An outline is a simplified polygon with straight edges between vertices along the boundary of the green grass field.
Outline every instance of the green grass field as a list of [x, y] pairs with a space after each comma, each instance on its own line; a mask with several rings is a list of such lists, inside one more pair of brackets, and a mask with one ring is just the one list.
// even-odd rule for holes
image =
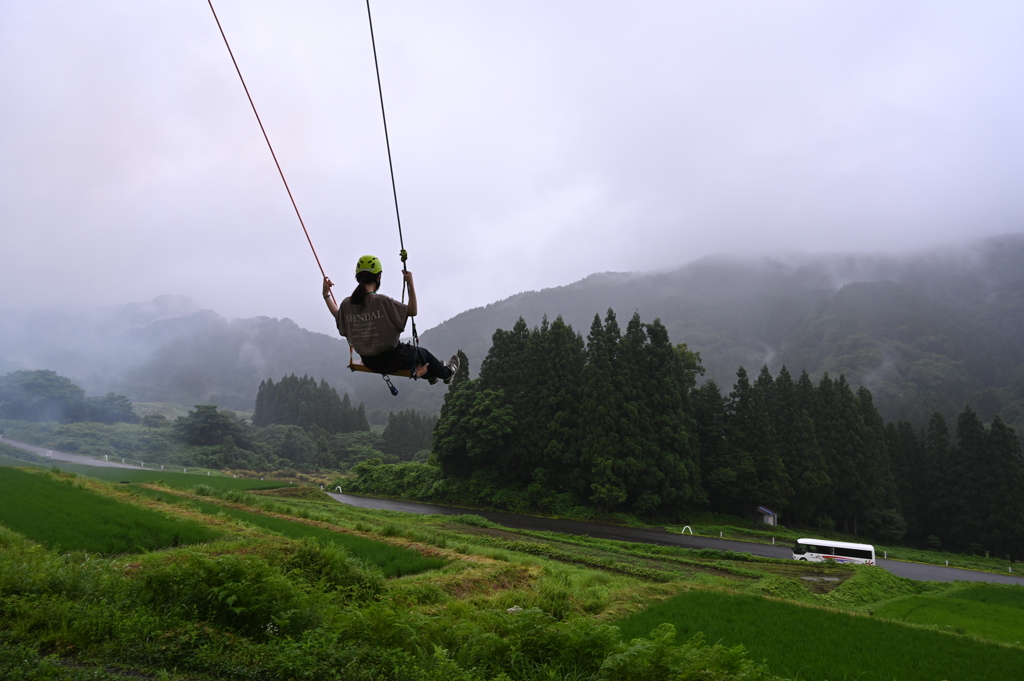
[[949, 592], [946, 597], [991, 604], [1018, 609], [1024, 614], [1024, 587], [989, 584], [983, 584], [966, 587]]
[[303, 523], [241, 510], [206, 501], [193, 499], [185, 500], [171, 494], [145, 489], [134, 489], [139, 493], [171, 503], [185, 503], [211, 515], [222, 513], [230, 517], [283, 535], [293, 539], [315, 538], [323, 543], [333, 544], [344, 548], [349, 554], [365, 563], [379, 567], [386, 578], [398, 577], [443, 567], [447, 562], [437, 558], [427, 558], [416, 552], [376, 541]]
[[1024, 640], [1024, 588], [1011, 586], [981, 585], [955, 589], [942, 594], [909, 596], [886, 603], [875, 610], [875, 616], [911, 623], [935, 626], [998, 642], [1020, 645]]
[[107, 498], [86, 489], [40, 474], [34, 474], [10, 468], [0, 468], [0, 524], [58, 552], [79, 551], [109, 555], [149, 551], [175, 546], [204, 542], [219, 536], [218, 532], [192, 521], [168, 517], [160, 513]]
[[1010, 648], [940, 632], [913, 628], [871, 617], [854, 616], [755, 597], [696, 590], [682, 594], [618, 622], [625, 639], [646, 635], [662, 622], [676, 626], [678, 641], [703, 631], [709, 643], [720, 642], [728, 646], [743, 644], [753, 659], [766, 661], [773, 673], [803, 681], [857, 679], [920, 681], [992, 681], [1020, 679], [1024, 668], [1024, 649]]

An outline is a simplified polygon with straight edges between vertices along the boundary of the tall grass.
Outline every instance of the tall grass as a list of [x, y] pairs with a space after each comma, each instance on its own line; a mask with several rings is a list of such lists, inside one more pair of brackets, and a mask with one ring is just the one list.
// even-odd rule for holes
[[107, 555], [134, 553], [208, 541], [218, 536], [218, 532], [195, 522], [166, 516], [160, 513], [107, 498], [73, 484], [56, 480], [49, 474], [33, 474], [11, 468], [0, 468], [0, 523], [13, 530], [56, 551], [82, 551]]
[[893, 622], [832, 612], [756, 597], [704, 591], [689, 591], [618, 622], [624, 639], [645, 635], [664, 622], [674, 624], [682, 641], [702, 631], [709, 642], [720, 642], [726, 646], [744, 645], [753, 660], [765, 660], [773, 673], [806, 681], [854, 679], [897, 679], [904, 681], [948, 679], [962, 681], [989, 681], [1019, 679], [1024, 668], [1024, 650], [1009, 648], [939, 632], [906, 627]]

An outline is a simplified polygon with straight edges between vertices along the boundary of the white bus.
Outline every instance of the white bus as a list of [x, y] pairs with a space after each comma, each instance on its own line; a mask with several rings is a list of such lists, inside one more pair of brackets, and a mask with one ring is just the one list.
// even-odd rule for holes
[[873, 545], [809, 538], [799, 538], [793, 549], [793, 559], [798, 560], [816, 562], [821, 562], [825, 560], [833, 560], [840, 563], [850, 563], [870, 565], [875, 565], [875, 551]]

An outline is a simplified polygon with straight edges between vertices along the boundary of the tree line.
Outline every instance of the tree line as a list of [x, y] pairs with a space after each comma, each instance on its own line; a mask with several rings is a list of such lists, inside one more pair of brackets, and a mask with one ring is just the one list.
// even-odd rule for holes
[[22, 420], [35, 422], [54, 421], [65, 423], [87, 422], [114, 423], [120, 422], [137, 423], [139, 419], [127, 397], [110, 393], [104, 396], [86, 396], [84, 391], [69, 379], [50, 370], [21, 370], [0, 377], [0, 419]]
[[125, 457], [150, 464], [172, 464], [220, 469], [225, 468], [265, 471], [285, 469], [346, 471], [363, 460], [378, 459], [391, 463], [427, 460], [436, 419], [409, 409], [390, 414], [383, 432], [371, 432], [364, 405], [353, 406], [348, 394], [341, 396], [326, 381], [290, 374], [276, 382], [268, 378], [260, 384], [251, 425], [234, 412], [206, 404], [198, 404], [184, 416], [173, 421], [157, 413], [139, 419], [126, 397], [91, 398], [68, 378], [47, 370], [15, 372], [0, 378], [0, 429], [5, 428], [10, 436], [89, 456]]
[[603, 319], [596, 315], [586, 341], [560, 318], [530, 330], [521, 318], [509, 331], [498, 329], [476, 380], [457, 377], [447, 397], [434, 435], [433, 460], [447, 489], [471, 490], [499, 505], [515, 497], [516, 503], [555, 513], [578, 504], [611, 512], [676, 515], [687, 508], [750, 516], [758, 505], [780, 512], [786, 525], [842, 530], [887, 541], [904, 540], [954, 550], [1024, 554], [1024, 471], [1019, 440], [997, 415], [987, 428], [969, 406], [963, 410], [951, 435], [942, 414], [936, 413], [927, 429], [917, 430], [907, 421], [884, 423], [868, 390], [824, 374], [816, 385], [805, 371], [795, 379], [784, 366], [774, 377], [765, 366], [753, 381], [742, 367], [727, 395], [711, 380], [697, 386], [703, 371], [699, 356], [682, 344], [673, 346], [659, 320], [645, 325], [635, 313], [623, 333], [612, 310]]
[[311, 377], [305, 375], [299, 378], [292, 374], [283, 378], [276, 384], [269, 378], [261, 382], [257, 393], [252, 421], [254, 426], [261, 427], [277, 424], [285, 424], [303, 427], [317, 426], [330, 434], [370, 430], [363, 404], [354, 409], [347, 393], [340, 399], [335, 389], [322, 379], [319, 384]]

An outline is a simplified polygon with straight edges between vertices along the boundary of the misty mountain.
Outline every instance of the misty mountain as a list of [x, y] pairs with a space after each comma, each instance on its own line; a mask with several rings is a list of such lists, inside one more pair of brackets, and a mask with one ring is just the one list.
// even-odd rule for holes
[[[1024, 433], [1024, 234], [981, 241], [966, 249], [903, 254], [803, 255], [750, 258], [709, 257], [665, 273], [600, 273], [563, 287], [527, 292], [463, 313], [422, 334], [423, 344], [442, 358], [460, 347], [468, 355], [473, 375], [487, 353], [495, 328], [510, 329], [521, 315], [531, 327], [559, 315], [585, 336], [595, 315], [614, 308], [622, 324], [637, 310], [645, 322], [660, 317], [674, 343], [685, 343], [700, 353], [707, 375], [728, 393], [740, 365], [755, 373], [764, 364], [775, 373], [784, 364], [795, 374], [806, 369], [815, 380], [826, 371], [870, 388], [885, 419], [906, 419], [921, 426], [936, 409], [952, 420], [968, 402], [987, 421], [996, 413]], [[102, 308], [5, 312], [0, 341], [0, 374], [19, 369], [51, 369], [71, 378], [91, 394], [120, 393], [138, 402], [211, 403], [234, 409], [251, 411], [260, 380], [293, 374], [325, 380], [356, 403], [364, 402], [371, 417], [409, 408], [436, 414], [445, 389], [403, 379], [396, 382], [400, 395], [393, 399], [379, 378], [347, 371], [348, 346], [340, 337], [306, 331], [288, 319], [257, 318], [228, 320], [183, 298], [165, 296], [148, 303]]]
[[260, 382], [268, 377], [277, 380], [292, 373], [326, 380], [341, 395], [348, 393], [355, 404], [365, 402], [368, 411], [383, 410], [376, 418], [385, 422], [389, 411], [410, 408], [435, 413], [444, 397], [442, 388], [431, 389], [425, 382], [396, 381], [400, 396], [393, 398], [380, 378], [365, 374], [352, 374], [348, 369], [348, 347], [341, 337], [309, 332], [288, 319], [258, 318], [228, 320], [209, 310], [200, 310], [188, 299], [164, 295], [151, 303], [89, 309], [20, 312], [6, 311], [0, 341], [0, 374], [22, 369], [50, 369], [68, 377], [90, 394], [102, 395], [111, 392], [127, 395], [134, 402], [172, 403], [190, 407], [202, 402], [242, 411], [252, 411]]
[[707, 375], [728, 393], [740, 365], [755, 373], [764, 364], [774, 373], [784, 364], [795, 374], [806, 369], [815, 380], [827, 371], [834, 376], [842, 372], [853, 385], [867, 385], [885, 419], [906, 419], [922, 426], [936, 409], [952, 420], [968, 402], [987, 420], [997, 413], [1020, 430], [1024, 422], [1024, 235], [1012, 235], [979, 242], [966, 249], [895, 255], [802, 255], [750, 258], [708, 257], [673, 271], [642, 274], [603, 273], [566, 286], [521, 294], [463, 313], [421, 335], [428, 347], [465, 349], [476, 372], [496, 328], [509, 329], [521, 315], [531, 327], [558, 315], [586, 336], [595, 315], [614, 308], [622, 324], [637, 310], [644, 321], [661, 318], [675, 343], [683, 342], [700, 353]]

